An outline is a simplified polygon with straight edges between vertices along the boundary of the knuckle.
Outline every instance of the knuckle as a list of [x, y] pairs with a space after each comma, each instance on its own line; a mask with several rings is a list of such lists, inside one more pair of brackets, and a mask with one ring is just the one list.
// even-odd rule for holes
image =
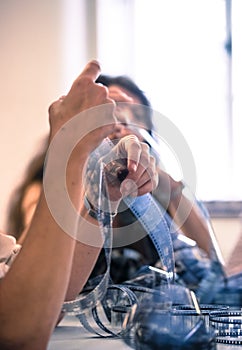
[[100, 94], [107, 97], [108, 95], [108, 88], [106, 86], [98, 84], [95, 84], [98, 89]]
[[156, 160], [154, 156], [150, 155], [150, 163], [153, 168], [156, 169]]
[[150, 149], [150, 148], [147, 143], [142, 142], [141, 144], [142, 148], [143, 151], [147, 153], [149, 153]]
[[132, 134], [128, 135], [127, 135], [124, 137], [125, 141], [130, 143], [133, 144], [138, 145], [136, 146], [140, 148], [140, 146], [141, 148], [140, 143], [136, 135]]
[[59, 108], [60, 104], [60, 101], [56, 101], [52, 103], [51, 104], [48, 109], [49, 119], [52, 120], [58, 113]]
[[57, 102], [56, 101], [52, 103], [51, 104], [48, 109], [49, 114], [51, 114], [55, 111], [55, 107]]

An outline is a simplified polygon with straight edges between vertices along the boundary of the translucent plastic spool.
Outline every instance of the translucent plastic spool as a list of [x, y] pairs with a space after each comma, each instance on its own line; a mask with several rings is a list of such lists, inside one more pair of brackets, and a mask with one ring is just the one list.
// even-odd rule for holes
[[215, 332], [216, 340], [217, 343], [229, 344], [238, 345], [242, 345], [242, 310], [232, 310], [230, 311], [215, 311], [210, 313], [209, 318], [210, 322], [210, 326], [214, 328]]
[[[183, 294], [187, 289], [179, 285], [172, 290], [169, 285], [166, 289], [161, 288], [159, 291], [164, 293], [159, 295], [153, 293], [153, 298], [151, 297], [141, 302], [130, 320], [129, 325], [123, 335], [123, 340], [131, 347], [138, 350], [154, 350], [159, 348], [173, 350], [212, 350], [216, 349], [216, 341], [214, 332], [212, 328], [207, 327], [204, 317], [200, 311], [199, 306], [195, 308], [194, 300], [188, 297], [187, 293]], [[170, 290], [170, 307], [163, 295], [168, 296], [167, 290]], [[181, 301], [186, 301], [190, 300], [190, 304], [174, 304], [174, 302]]]
[[133, 348], [137, 350], [154, 350], [158, 349], [181, 350], [216, 350], [216, 341], [214, 333], [207, 330], [204, 321], [201, 316], [193, 310], [176, 310], [172, 311], [159, 309], [151, 305], [150, 308], [139, 308], [133, 320], [133, 326], [128, 334], [124, 335], [124, 341]]

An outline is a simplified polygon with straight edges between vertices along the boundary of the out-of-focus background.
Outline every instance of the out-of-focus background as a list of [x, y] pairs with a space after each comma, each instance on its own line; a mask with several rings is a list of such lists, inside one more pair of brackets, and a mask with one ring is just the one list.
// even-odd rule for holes
[[[50, 103], [68, 91], [74, 78], [78, 75], [89, 59], [96, 58], [101, 62], [104, 74], [125, 74], [131, 76], [144, 91], [151, 102], [154, 109], [169, 119], [180, 131], [192, 152], [196, 168], [196, 195], [205, 201], [212, 215], [213, 224], [225, 258], [229, 255], [237, 240], [241, 231], [242, 169], [241, 154], [242, 144], [242, 70], [241, 66], [242, 58], [242, 0], [55, 0], [34, 1], [30, 0], [0, 0], [1, 91], [0, 100], [1, 111], [0, 128], [1, 147], [0, 218], [0, 229], [4, 230], [7, 206], [10, 195], [20, 181], [27, 163], [39, 146], [41, 141], [48, 130], [48, 107]], [[158, 134], [163, 131], [158, 118], [156, 124]]]

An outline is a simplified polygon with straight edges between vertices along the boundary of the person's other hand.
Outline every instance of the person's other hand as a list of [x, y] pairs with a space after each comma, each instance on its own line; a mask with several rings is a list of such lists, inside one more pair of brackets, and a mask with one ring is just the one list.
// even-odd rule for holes
[[[112, 213], [116, 212], [122, 198], [128, 196], [139, 196], [152, 191], [158, 186], [158, 177], [155, 158], [151, 155], [149, 147], [146, 143], [140, 142], [135, 135], [128, 135], [121, 139], [115, 146], [110, 149], [108, 141], [104, 142], [90, 157], [87, 168], [86, 179], [86, 197], [93, 208], [97, 209], [101, 203], [101, 210], [106, 212], [110, 210]], [[105, 186], [103, 188], [102, 197], [100, 201], [99, 185], [101, 168], [103, 169]]]
[[[151, 155], [149, 147], [146, 143], [140, 142], [135, 135], [129, 135], [122, 138], [115, 146], [110, 153], [110, 154], [103, 158], [104, 164], [106, 162], [105, 171], [109, 192], [109, 196], [111, 200], [116, 200], [128, 195], [135, 196], [139, 196], [152, 191], [158, 186], [158, 177], [155, 158]], [[113, 171], [118, 171], [118, 174], [114, 174]], [[113, 159], [110, 163], [109, 159]]]

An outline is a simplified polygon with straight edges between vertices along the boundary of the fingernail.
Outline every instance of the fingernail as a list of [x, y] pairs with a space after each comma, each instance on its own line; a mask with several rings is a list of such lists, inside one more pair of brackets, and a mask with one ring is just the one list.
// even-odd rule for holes
[[120, 187], [120, 191], [123, 196], [128, 196], [134, 189], [134, 184], [135, 184], [133, 180], [128, 179], [123, 181]]
[[134, 172], [138, 171], [137, 170], [137, 164], [133, 164], [133, 166], [132, 167]]
[[130, 161], [129, 166], [129, 170], [132, 172], [136, 172], [137, 170], [137, 165], [134, 161]]

